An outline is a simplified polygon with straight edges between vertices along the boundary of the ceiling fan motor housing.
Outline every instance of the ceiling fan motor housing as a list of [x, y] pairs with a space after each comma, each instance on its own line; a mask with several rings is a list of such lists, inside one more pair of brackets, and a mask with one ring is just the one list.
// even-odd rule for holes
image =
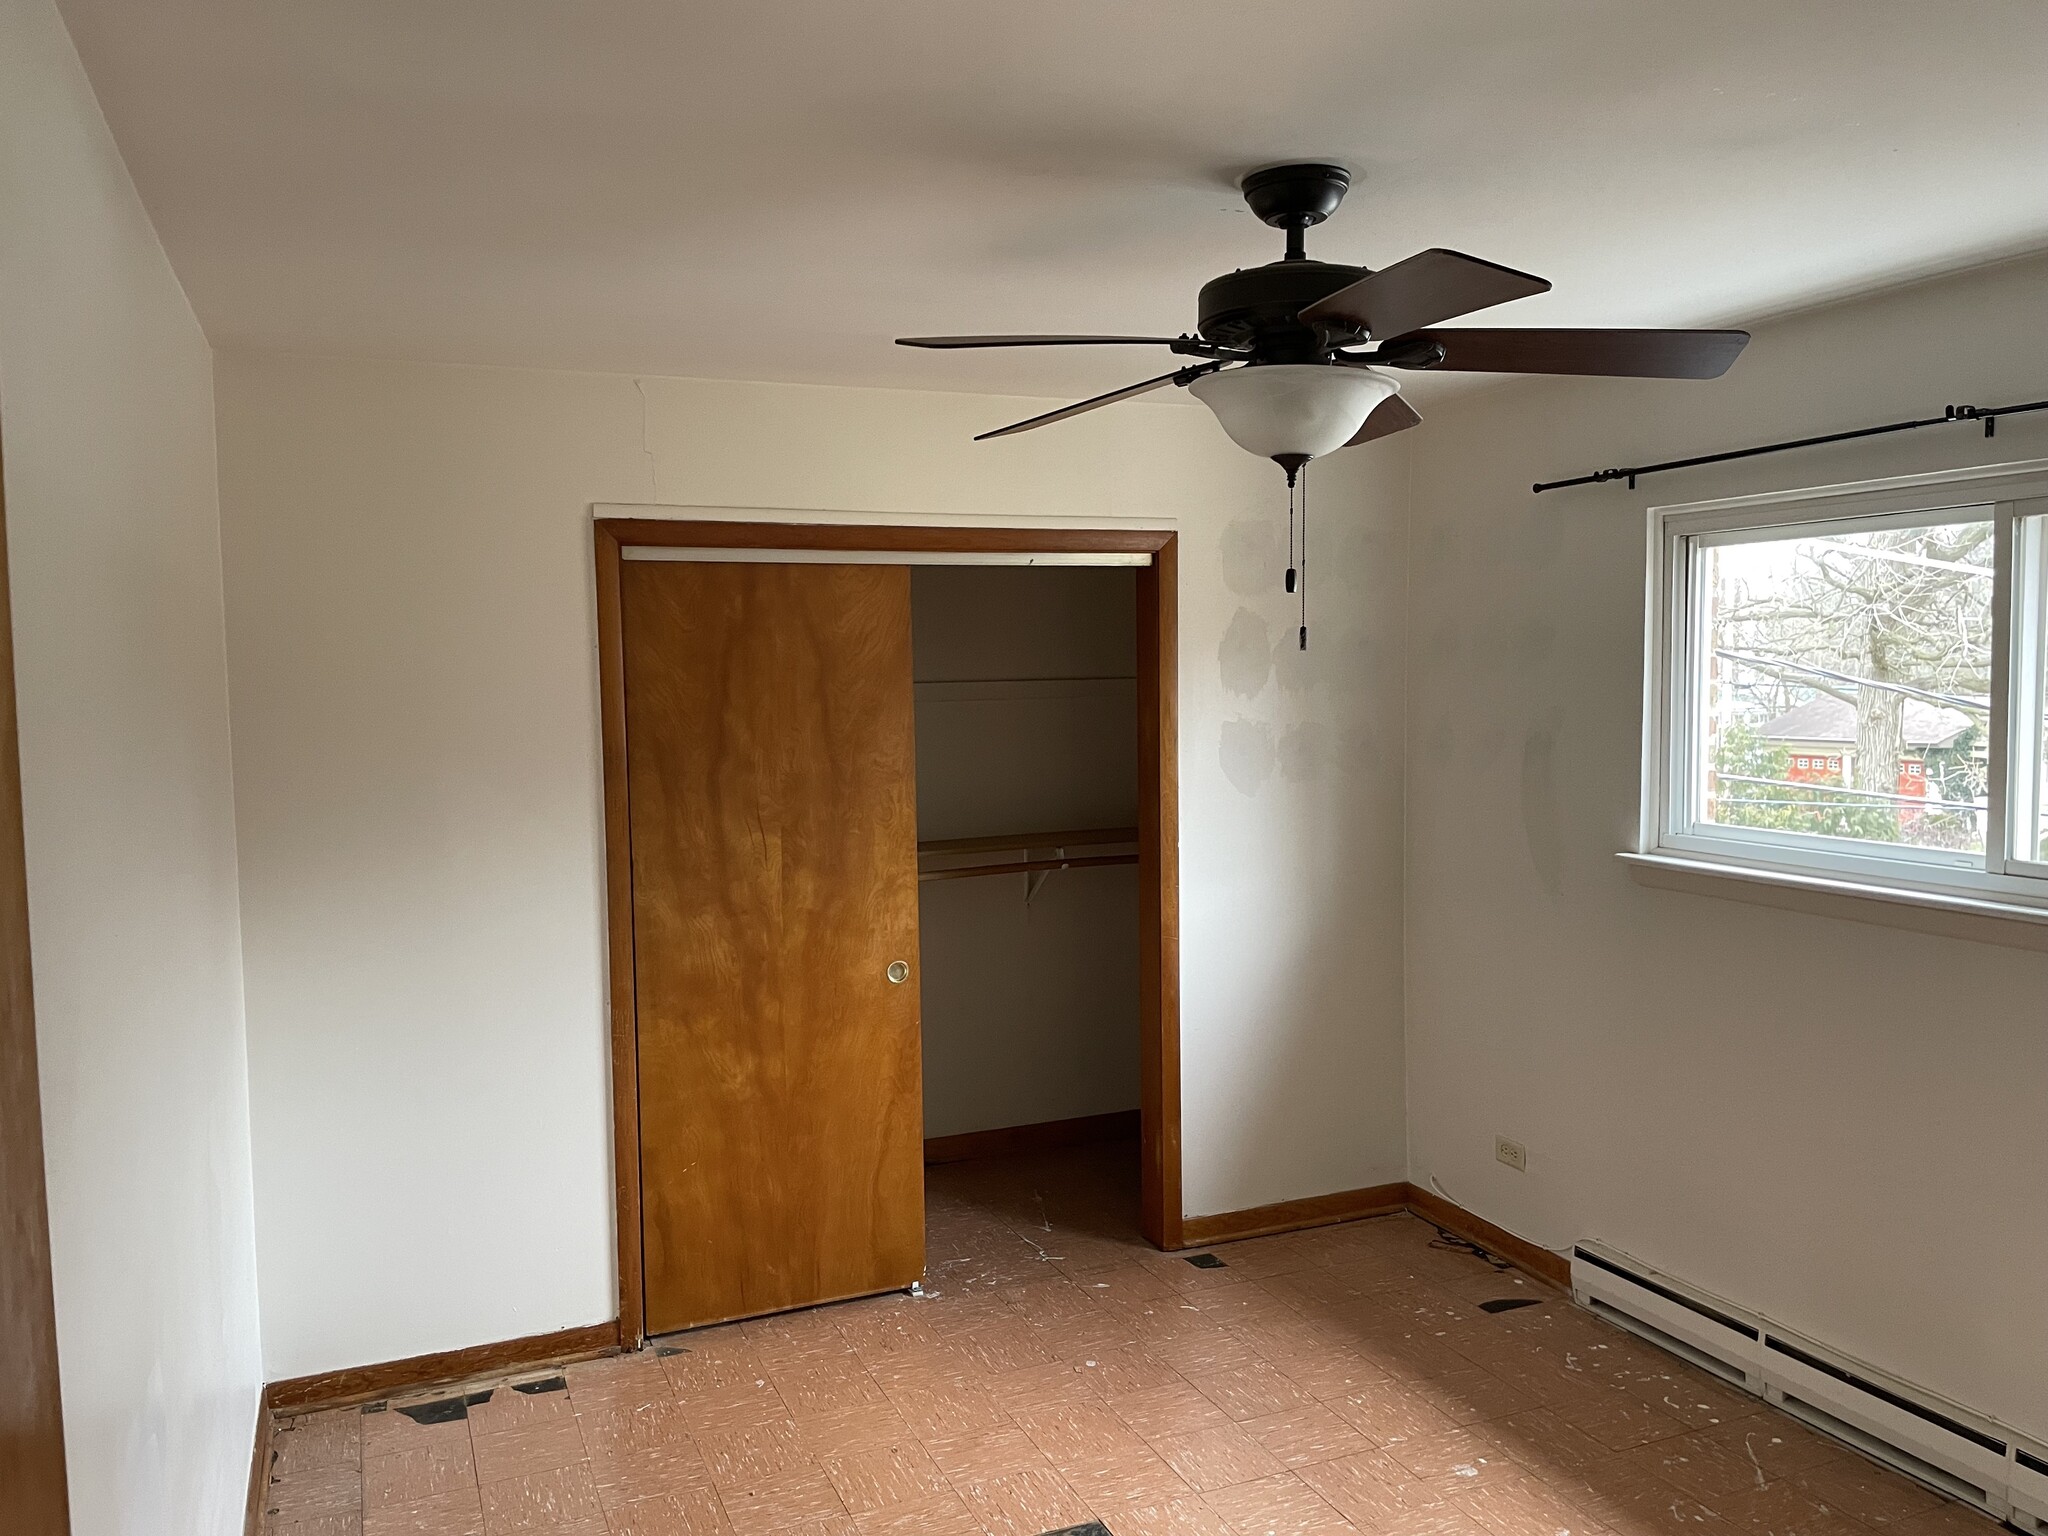
[[1330, 344], [1348, 344], [1350, 338], [1331, 336], [1326, 342], [1316, 328], [1298, 321], [1301, 309], [1366, 277], [1368, 268], [1305, 260], [1286, 260], [1222, 275], [1205, 284], [1199, 293], [1199, 335], [1219, 345], [1253, 350], [1256, 361], [1299, 362], [1320, 360]]

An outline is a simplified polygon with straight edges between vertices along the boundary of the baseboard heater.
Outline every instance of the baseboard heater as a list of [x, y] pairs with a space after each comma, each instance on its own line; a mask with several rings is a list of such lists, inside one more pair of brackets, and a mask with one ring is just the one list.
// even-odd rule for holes
[[2036, 1444], [1998, 1423], [1656, 1270], [1614, 1249], [1589, 1241], [1574, 1246], [1571, 1265], [1573, 1295], [1580, 1305], [1743, 1390], [1759, 1395], [1840, 1441], [2031, 1536], [2048, 1536], [2048, 1445]]

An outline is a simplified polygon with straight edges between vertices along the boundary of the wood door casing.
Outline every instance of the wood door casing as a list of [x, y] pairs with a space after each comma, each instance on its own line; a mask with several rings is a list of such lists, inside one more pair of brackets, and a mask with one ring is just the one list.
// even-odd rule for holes
[[35, 1031], [5, 521], [4, 489], [0, 489], [0, 1363], [0, 1529], [17, 1536], [61, 1536], [70, 1528]]
[[[923, 1271], [922, 1081], [918, 1002], [916, 831], [908, 569], [894, 566], [627, 561], [620, 576], [636, 1023], [645, 1327], [650, 1334], [910, 1285]], [[911, 967], [908, 981], [892, 985], [885, 972], [898, 959]]]
[[1140, 895], [1144, 953], [1141, 992], [1143, 1100], [1141, 1222], [1146, 1239], [1166, 1251], [1183, 1247], [1179, 1049], [1177, 537], [1170, 530], [1127, 527], [1025, 527], [737, 521], [721, 518], [597, 516], [592, 545], [604, 797], [616, 1258], [620, 1341], [631, 1348], [645, 1337], [641, 1203], [637, 1010], [635, 997], [630, 825], [627, 784], [621, 577], [627, 549], [883, 550], [963, 555], [1073, 553], [1140, 554], [1153, 562], [1139, 569]]

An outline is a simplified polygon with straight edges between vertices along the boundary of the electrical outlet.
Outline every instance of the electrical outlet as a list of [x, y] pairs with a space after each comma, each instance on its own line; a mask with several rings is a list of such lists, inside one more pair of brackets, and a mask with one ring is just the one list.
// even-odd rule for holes
[[1526, 1171], [1527, 1163], [1526, 1149], [1522, 1144], [1504, 1137], [1496, 1137], [1496, 1157], [1498, 1161], [1518, 1171]]

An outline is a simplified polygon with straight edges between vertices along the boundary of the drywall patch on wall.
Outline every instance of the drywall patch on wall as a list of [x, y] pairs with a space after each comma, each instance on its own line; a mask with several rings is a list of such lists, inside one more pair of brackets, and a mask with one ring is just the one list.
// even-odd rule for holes
[[1326, 730], [1319, 721], [1310, 720], [1292, 725], [1281, 733], [1277, 746], [1277, 761], [1280, 772], [1287, 779], [1299, 784], [1317, 778], [1323, 765]]
[[1219, 758], [1225, 775], [1241, 794], [1254, 797], [1262, 790], [1275, 772], [1278, 755], [1272, 726], [1263, 721], [1239, 718], [1223, 722], [1219, 734]]
[[1273, 640], [1265, 620], [1251, 608], [1240, 607], [1218, 645], [1219, 674], [1225, 690], [1242, 698], [1254, 698], [1266, 688], [1273, 671]]
[[1242, 596], [1265, 595], [1281, 587], [1287, 556], [1280, 522], [1271, 516], [1257, 515], [1235, 519], [1223, 531], [1220, 542], [1219, 561], [1224, 582], [1232, 593]]

